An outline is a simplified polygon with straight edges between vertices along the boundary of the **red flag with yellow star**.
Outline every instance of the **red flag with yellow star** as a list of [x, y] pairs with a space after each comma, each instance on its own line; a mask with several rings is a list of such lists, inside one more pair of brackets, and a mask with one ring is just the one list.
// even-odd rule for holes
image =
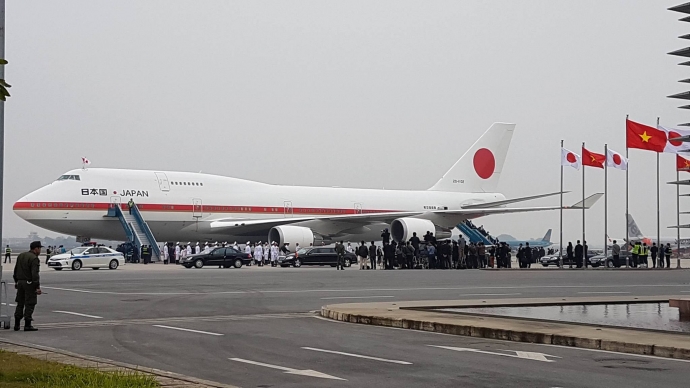
[[653, 151], [658, 152], [663, 152], [667, 144], [667, 137], [664, 131], [628, 120], [626, 120], [626, 138], [627, 147]]
[[605, 155], [592, 152], [583, 147], [582, 150], [582, 166], [588, 166], [600, 168], [604, 169], [604, 164], [606, 160], [606, 156]]
[[690, 172], [690, 160], [684, 158], [679, 155], [677, 155], [676, 159], [677, 171], [681, 171]]

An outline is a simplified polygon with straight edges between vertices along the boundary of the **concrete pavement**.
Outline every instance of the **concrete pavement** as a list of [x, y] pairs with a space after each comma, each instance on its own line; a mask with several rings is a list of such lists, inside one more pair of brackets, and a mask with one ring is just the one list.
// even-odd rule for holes
[[34, 333], [0, 331], [1, 337], [172, 372], [235, 386], [318, 387], [374, 385], [382, 387], [615, 387], [684, 386], [690, 376], [689, 362], [536, 344], [528, 344], [352, 324], [320, 319], [313, 312], [325, 305], [348, 302], [516, 298], [533, 297], [575, 297], [597, 293], [623, 292], [631, 296], [690, 295], [689, 271], [371, 271], [300, 268], [188, 269], [158, 265], [130, 265], [118, 270], [42, 271], [42, 287], [48, 294], [41, 296], [35, 317], [41, 331]]

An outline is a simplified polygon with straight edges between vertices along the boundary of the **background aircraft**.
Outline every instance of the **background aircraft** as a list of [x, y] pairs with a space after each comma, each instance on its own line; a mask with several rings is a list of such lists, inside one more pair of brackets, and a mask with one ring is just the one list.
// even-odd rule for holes
[[513, 240], [500, 240], [505, 242], [513, 249], [518, 248], [521, 243], [524, 247], [528, 242], [531, 247], [543, 247], [545, 248], [551, 246], [553, 243], [549, 240], [551, 239], [552, 229], [548, 229], [546, 233], [541, 239], [521, 240], [511, 239]]

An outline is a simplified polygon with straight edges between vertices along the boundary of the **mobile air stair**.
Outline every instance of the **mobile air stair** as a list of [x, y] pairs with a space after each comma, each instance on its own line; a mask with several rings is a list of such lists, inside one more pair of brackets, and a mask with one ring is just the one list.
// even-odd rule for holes
[[489, 240], [480, 232], [475, 228], [474, 228], [469, 225], [464, 221], [457, 225], [460, 231], [472, 242], [476, 244], [481, 242], [485, 245], [493, 245], [493, 243]]
[[132, 206], [131, 212], [121, 210], [124, 205], [114, 204], [109, 208], [107, 216], [118, 218], [124, 230], [129, 242], [133, 244], [140, 253], [142, 245], [146, 245], [150, 247], [152, 255], [152, 261], [157, 261], [161, 259], [161, 251], [148, 225], [143, 218], [137, 205]]

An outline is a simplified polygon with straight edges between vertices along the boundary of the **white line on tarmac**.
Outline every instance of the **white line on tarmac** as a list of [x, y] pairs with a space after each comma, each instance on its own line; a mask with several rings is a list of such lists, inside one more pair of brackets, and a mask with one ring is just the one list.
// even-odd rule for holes
[[522, 295], [522, 293], [482, 293], [478, 294], [460, 294], [460, 296], [507, 296]]
[[3, 302], [3, 303], [0, 304], [4, 305], [8, 305], [10, 307], [16, 307], [16, 305], [14, 304], [7, 304]]
[[384, 362], [405, 365], [412, 365], [412, 363], [410, 362], [395, 360], [386, 359], [375, 357], [355, 354], [336, 351], [322, 349], [307, 347], [302, 347], [302, 349], [315, 351], [319, 352], [335, 354], [353, 357], [366, 359]]
[[370, 289], [319, 289], [297, 290], [261, 290], [239, 291], [197, 292], [123, 292], [101, 291], [75, 289], [43, 286], [42, 289], [50, 289], [62, 291], [92, 294], [123, 295], [147, 295], [151, 296], [182, 295], [212, 295], [235, 294], [253, 294], [257, 293], [270, 294], [317, 293], [352, 292], [378, 292], [409, 291], [450, 291], [494, 289], [517, 290], [522, 289], [526, 290], [531, 289], [571, 289], [622, 288], [642, 288], [687, 287], [686, 284], [652, 284], [648, 285], [627, 285], [609, 286], [559, 285], [537, 286], [495, 286], [465, 287], [432, 287], [410, 288], [392, 288]]
[[599, 292], [576, 292], [579, 294], [630, 294], [630, 292], [606, 292], [603, 291]]
[[195, 330], [176, 327], [167, 326], [163, 325], [152, 325], [155, 327], [169, 329], [183, 331], [196, 333], [217, 336], [223, 336], [224, 334], [215, 333]]
[[52, 311], [55, 313], [67, 314], [72, 315], [80, 316], [90, 318], [98, 319], [102, 319], [103, 317], [92, 315], [85, 314], [73, 312], [65, 311]]
[[343, 296], [341, 297], [330, 297], [320, 298], [321, 300], [342, 299], [361, 299], [382, 298], [394, 298], [394, 296]]
[[[434, 335], [450, 337], [458, 339], [474, 339], [505, 344], [508, 342], [515, 342], [516, 344], [520, 344], [532, 346], [543, 346], [560, 348], [567, 351], [578, 351], [595, 352], [620, 355], [636, 358], [644, 358], [653, 359], [659, 361], [665, 361], [690, 363], [690, 360], [674, 358], [669, 358], [651, 355], [645, 355], [619, 352], [597, 349], [582, 348], [563, 345], [532, 343], [525, 343], [503, 340], [498, 339], [460, 336], [455, 334], [450, 334], [437, 332], [414, 330], [402, 328], [385, 326], [369, 325], [369, 327], [390, 330], [404, 331], [409, 333]], [[340, 324], [362, 326], [362, 324], [335, 320], [318, 316], [313, 316], [310, 318], [313, 318], [332, 323], [336, 323]]]

